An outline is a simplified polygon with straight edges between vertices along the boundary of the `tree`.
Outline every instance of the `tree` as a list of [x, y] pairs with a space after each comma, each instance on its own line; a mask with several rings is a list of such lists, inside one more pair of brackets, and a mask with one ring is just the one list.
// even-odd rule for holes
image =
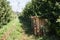
[[6, 1], [8, 0], [0, 0], [0, 27], [2, 27], [2, 25], [6, 25], [9, 21], [10, 23], [10, 21], [12, 17], [13, 12], [10, 6], [9, 7], [9, 2]]
[[[31, 3], [28, 3], [23, 11], [24, 16], [28, 17], [27, 16], [29, 17], [29, 16], [33, 15], [34, 16], [40, 16], [40, 17], [48, 19], [48, 24], [50, 25], [49, 28], [51, 33], [54, 34], [56, 33], [56, 29], [57, 25], [56, 26], [57, 23], [56, 22], [60, 15], [60, 1], [58, 0], [32, 0]], [[52, 30], [53, 30], [53, 31], [52, 32]]]

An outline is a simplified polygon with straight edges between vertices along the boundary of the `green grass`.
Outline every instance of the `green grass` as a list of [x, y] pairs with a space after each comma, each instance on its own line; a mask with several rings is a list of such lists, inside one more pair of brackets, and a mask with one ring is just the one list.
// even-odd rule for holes
[[14, 21], [16, 22], [16, 28], [15, 29], [10, 35], [7, 40], [20, 40], [22, 35], [22, 34], [21, 30], [22, 32], [21, 24], [20, 24], [18, 19]]
[[[19, 22], [18, 18], [15, 19], [11, 21], [11, 22], [4, 26], [2, 26], [4, 27], [0, 29], [0, 39], [2, 37], [4, 33], [12, 27], [13, 27], [13, 23], [15, 25], [18, 30], [21, 24]], [[15, 34], [14, 31], [13, 33]], [[17, 31], [16, 33], [18, 33]], [[21, 31], [21, 28], [20, 29]]]

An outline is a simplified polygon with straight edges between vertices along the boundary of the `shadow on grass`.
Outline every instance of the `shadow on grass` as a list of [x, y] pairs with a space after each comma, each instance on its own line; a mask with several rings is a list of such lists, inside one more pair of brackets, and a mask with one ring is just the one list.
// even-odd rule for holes
[[25, 32], [26, 34], [31, 35], [33, 31], [32, 32], [31, 22], [30, 18], [21, 16], [19, 18], [21, 24], [22, 22], [22, 26], [21, 26]]

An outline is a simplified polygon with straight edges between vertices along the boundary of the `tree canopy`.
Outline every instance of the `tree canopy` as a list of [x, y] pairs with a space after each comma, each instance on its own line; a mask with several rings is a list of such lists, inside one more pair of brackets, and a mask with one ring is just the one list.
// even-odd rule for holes
[[[40, 17], [48, 19], [48, 22], [50, 26], [49, 28], [52, 30], [50, 31], [54, 30], [53, 32], [54, 32], [56, 28], [57, 26], [57, 22], [56, 22], [60, 15], [60, 1], [58, 0], [33, 0], [29, 3], [28, 3], [23, 11], [24, 12], [22, 12], [25, 17], [36, 16], [40, 16]], [[55, 26], [54, 27], [54, 25], [55, 25]]]
[[12, 17], [13, 12], [10, 6], [9, 7], [9, 2], [6, 0], [0, 0], [0, 27], [3, 25], [7, 24], [11, 19]]

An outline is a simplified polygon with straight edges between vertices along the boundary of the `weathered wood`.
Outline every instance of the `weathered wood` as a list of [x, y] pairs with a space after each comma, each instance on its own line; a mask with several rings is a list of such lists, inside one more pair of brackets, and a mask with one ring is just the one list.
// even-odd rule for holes
[[42, 24], [44, 27], [45, 23], [45, 19], [40, 18], [36, 16], [31, 16], [31, 21], [32, 19], [31, 23], [32, 22], [31, 24], [33, 28], [34, 34], [37, 35], [42, 35], [43, 33], [44, 32], [40, 29]]

